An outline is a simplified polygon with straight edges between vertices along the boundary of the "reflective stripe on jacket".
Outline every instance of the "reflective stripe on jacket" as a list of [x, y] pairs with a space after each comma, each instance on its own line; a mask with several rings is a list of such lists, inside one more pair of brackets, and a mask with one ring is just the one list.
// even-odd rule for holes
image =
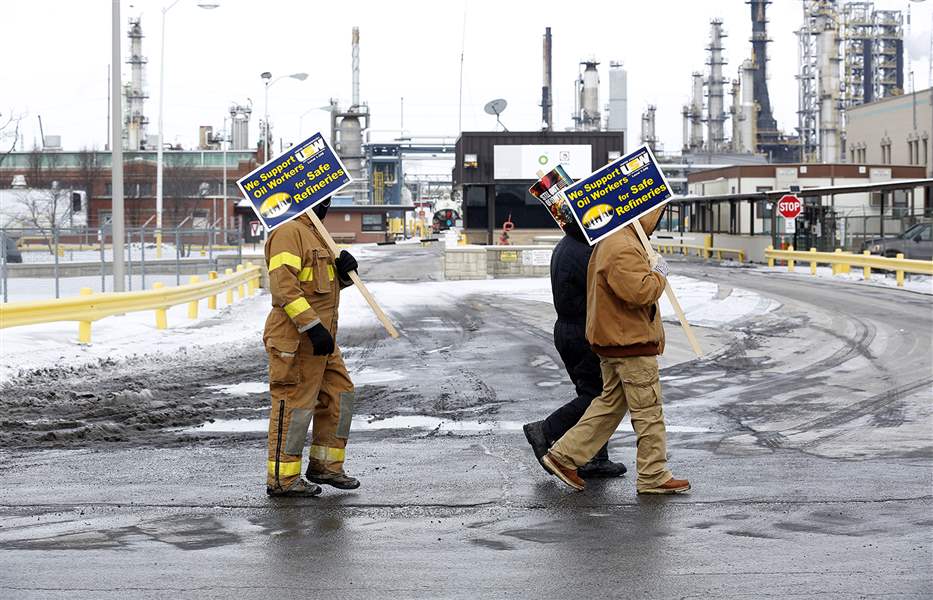
[[297, 340], [299, 334], [320, 322], [336, 337], [340, 286], [336, 281], [334, 258], [308, 216], [304, 214], [299, 217], [279, 227], [270, 233], [264, 249], [268, 270], [273, 309], [267, 320], [264, 338], [291, 339]]

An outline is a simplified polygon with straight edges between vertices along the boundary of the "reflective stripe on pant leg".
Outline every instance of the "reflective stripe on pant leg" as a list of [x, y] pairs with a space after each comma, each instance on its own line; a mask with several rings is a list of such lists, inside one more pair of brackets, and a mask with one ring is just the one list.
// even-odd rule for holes
[[347, 439], [349, 436], [354, 409], [355, 401], [355, 391], [340, 392], [339, 418], [335, 434], [337, 438]]
[[338, 462], [342, 463], [345, 459], [345, 448], [336, 448], [317, 445], [311, 445], [309, 454], [310, 458], [317, 460], [324, 463], [334, 463]]
[[280, 485], [280, 460], [282, 440], [282, 433], [284, 420], [285, 400], [280, 400], [279, 407], [277, 439], [274, 467], [274, 476], [276, 485]]
[[294, 409], [291, 414], [291, 418], [285, 440], [285, 454], [301, 456], [304, 447], [312, 417], [312, 410], [308, 409]]
[[278, 459], [274, 461], [268, 461], [268, 473], [275, 476], [277, 482], [279, 481], [279, 477], [286, 478], [294, 477], [300, 475], [301, 471], [301, 464], [300, 460], [291, 462], [280, 462]]

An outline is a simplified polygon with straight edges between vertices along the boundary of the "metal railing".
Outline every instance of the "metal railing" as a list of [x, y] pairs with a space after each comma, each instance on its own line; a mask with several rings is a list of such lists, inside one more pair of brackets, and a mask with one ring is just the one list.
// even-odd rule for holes
[[149, 310], [155, 310], [156, 328], [167, 329], [167, 309], [188, 302], [188, 318], [197, 319], [199, 301], [207, 298], [207, 309], [217, 309], [217, 295], [226, 291], [226, 305], [232, 304], [235, 290], [239, 299], [252, 295], [259, 286], [262, 269], [249, 263], [238, 265], [236, 272], [229, 268], [221, 278], [214, 270], [209, 273], [207, 281], [200, 281], [199, 276], [191, 276], [188, 284], [167, 288], [160, 282], [155, 283], [152, 290], [125, 292], [95, 293], [89, 288], [82, 288], [80, 296], [50, 300], [13, 302], [0, 305], [0, 329], [42, 323], [50, 323], [64, 321], [77, 321], [79, 325], [79, 342], [85, 344], [91, 343], [91, 323], [112, 315]]
[[[90, 228], [86, 227], [40, 229], [39, 228], [0, 228], [0, 282], [3, 302], [9, 301], [9, 278], [22, 277], [48, 278], [54, 282], [54, 297], [61, 297], [60, 280], [69, 277], [98, 274], [100, 278], [99, 292], [107, 292], [107, 277], [112, 270], [113, 250], [112, 232], [109, 227]], [[191, 263], [202, 261], [212, 270], [220, 270], [222, 261], [231, 264], [242, 262], [243, 249], [238, 231], [213, 228], [164, 229], [160, 231], [153, 227], [126, 228], [124, 251], [126, 270], [125, 289], [147, 288], [146, 277], [155, 274], [175, 274], [175, 285], [180, 285], [185, 272], [191, 273]]]
[[864, 280], [870, 279], [872, 269], [891, 271], [895, 273], [897, 285], [903, 288], [905, 273], [909, 273], [925, 275], [933, 275], [933, 260], [929, 261], [905, 259], [903, 254], [898, 253], [896, 258], [884, 257], [870, 254], [867, 250], [860, 254], [846, 253], [841, 249], [837, 249], [833, 252], [817, 252], [815, 248], [805, 251], [794, 250], [792, 246], [785, 250], [777, 250], [772, 247], [768, 247], [765, 252], [769, 267], [774, 267], [777, 260], [786, 261], [788, 272], [794, 272], [797, 262], [809, 263], [810, 273], [816, 276], [818, 264], [827, 264], [831, 266], [833, 274], [849, 273], [852, 267], [862, 267]]
[[705, 235], [703, 245], [691, 244], [685, 244], [682, 239], [675, 243], [669, 242], [662, 240], [656, 240], [652, 241], [652, 245], [659, 253], [666, 254], [678, 254], [689, 255], [691, 251], [696, 251], [697, 256], [707, 259], [715, 257], [716, 260], [722, 260], [724, 254], [734, 254], [739, 262], [745, 262], [745, 249], [739, 249], [712, 246], [712, 235]]

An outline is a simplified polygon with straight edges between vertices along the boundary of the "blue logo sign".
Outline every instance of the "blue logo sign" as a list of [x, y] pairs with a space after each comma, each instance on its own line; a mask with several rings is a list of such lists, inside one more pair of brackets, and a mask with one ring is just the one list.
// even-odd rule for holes
[[320, 133], [316, 133], [306, 140], [294, 146], [284, 153], [272, 159], [237, 181], [239, 187], [265, 228], [271, 230], [293, 219], [348, 185], [351, 180], [344, 165]]
[[565, 189], [564, 192], [574, 217], [585, 234], [591, 246], [647, 213], [666, 204], [673, 196], [668, 182], [657, 165], [654, 155], [647, 146], [643, 146], [633, 152], [607, 165]]

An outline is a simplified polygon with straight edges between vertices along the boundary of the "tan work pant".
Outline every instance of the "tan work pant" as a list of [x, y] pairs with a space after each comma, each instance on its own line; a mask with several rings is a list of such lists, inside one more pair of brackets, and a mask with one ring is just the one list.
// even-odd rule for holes
[[268, 459], [267, 484], [272, 487], [288, 487], [301, 473], [301, 461], [309, 427], [313, 421], [309, 466], [313, 471], [337, 473], [342, 471], [353, 411], [354, 389], [339, 350], [328, 356], [314, 356], [309, 340], [303, 335], [300, 344], [272, 340], [268, 342], [271, 406], [268, 440]]
[[600, 396], [596, 397], [575, 426], [570, 429], [550, 448], [550, 454], [565, 467], [574, 469], [587, 463], [614, 433], [627, 411], [631, 412], [631, 422], [637, 437], [637, 489], [654, 487], [667, 482], [672, 476], [666, 465], [666, 433], [663, 415], [657, 358], [653, 356], [618, 358], [601, 357], [600, 362], [604, 386]]

